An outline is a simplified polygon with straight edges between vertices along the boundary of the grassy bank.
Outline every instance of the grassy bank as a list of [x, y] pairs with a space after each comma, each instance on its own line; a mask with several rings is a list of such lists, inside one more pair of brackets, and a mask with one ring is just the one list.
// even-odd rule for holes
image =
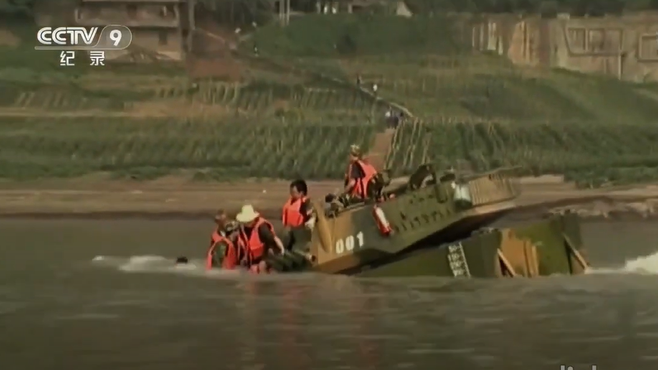
[[453, 19], [439, 15], [428, 17], [419, 17], [409, 18], [394, 16], [376, 16], [368, 14], [358, 15], [338, 14], [332, 16], [310, 15], [297, 19], [287, 27], [267, 26], [254, 34], [253, 41], [258, 47], [260, 51], [268, 55], [275, 55], [291, 57], [320, 57], [327, 58], [384, 55], [392, 53], [456, 54], [469, 51], [470, 41], [459, 40], [453, 36], [458, 25]]
[[[271, 26], [258, 30], [254, 36], [263, 56], [299, 69], [318, 73], [353, 84], [359, 74], [367, 87], [377, 83], [379, 97], [403, 104], [420, 117], [450, 117], [521, 121], [528, 120], [555, 122], [566, 120], [620, 122], [656, 122], [658, 110], [658, 86], [627, 83], [606, 76], [586, 75], [560, 70], [546, 70], [512, 65], [507, 59], [496, 55], [470, 53], [470, 38], [463, 40], [459, 31], [460, 19], [453, 17], [411, 18], [365, 18], [357, 16], [309, 17], [293, 22], [286, 28]], [[350, 53], [339, 48], [340, 41], [348, 38], [354, 46]], [[395, 36], [375, 30], [384, 30], [388, 21]], [[333, 24], [327, 32], [319, 32], [324, 22]]]
[[478, 171], [485, 171], [504, 166], [520, 166], [523, 175], [536, 176], [548, 174], [562, 174], [582, 187], [596, 187], [606, 184], [624, 184], [642, 182], [658, 179], [658, 149], [655, 144], [658, 139], [658, 125], [618, 124], [571, 122], [554, 123], [532, 122], [517, 123], [511, 122], [464, 122], [448, 120], [404, 125], [398, 133], [394, 143], [394, 153], [389, 164], [399, 175], [408, 174], [423, 162], [434, 161], [444, 167], [457, 166]]
[[[132, 177], [138, 179], [149, 179], [186, 170], [196, 170], [195, 179], [229, 181], [258, 177], [279, 178], [340, 179], [343, 175], [346, 153], [351, 143], [358, 143], [366, 149], [378, 127], [350, 122], [296, 122], [237, 120], [224, 121], [135, 119], [66, 119], [49, 121], [13, 118], [0, 120], [0, 178], [31, 179], [47, 177], [73, 177], [101, 171], [114, 173], [116, 177]], [[435, 121], [404, 125], [396, 136], [390, 164], [398, 175], [407, 175], [419, 165], [429, 160], [435, 160], [442, 166], [457, 165], [483, 171], [502, 166], [522, 166], [524, 174], [533, 175], [564, 173], [584, 186], [654, 180], [658, 174], [658, 126], [627, 124], [564, 124], [491, 122]]]
[[[86, 67], [66, 70], [56, 66], [57, 56], [36, 57], [24, 44], [0, 47], [0, 178], [15, 179], [72, 177], [103, 171], [122, 177], [148, 179], [185, 170], [198, 180], [234, 180], [257, 177], [279, 178], [340, 179], [343, 175], [345, 154], [350, 144], [357, 143], [367, 149], [379, 127], [388, 101], [398, 102], [419, 117], [403, 124], [396, 134], [389, 164], [397, 175], [407, 175], [423, 162], [436, 161], [441, 165], [487, 170], [500, 166], [522, 166], [525, 174], [565, 174], [583, 186], [658, 180], [657, 142], [658, 138], [658, 86], [631, 84], [600, 76], [590, 76], [563, 71], [520, 68], [497, 56], [470, 53], [453, 31], [456, 24], [448, 18], [406, 18], [377, 16], [310, 16], [293, 21], [289, 27], [265, 26], [257, 31], [236, 57], [243, 69], [239, 81], [188, 78], [179, 67], [126, 65], [97, 70]], [[374, 83], [379, 84], [378, 99], [354, 86], [358, 74], [367, 88]], [[247, 56], [255, 43], [260, 56]]]
[[[310, 16], [293, 20], [289, 27], [264, 26], [242, 45], [244, 54], [251, 53], [252, 44], [259, 45], [259, 57], [237, 57], [243, 70], [240, 81], [229, 82], [212, 79], [189, 80], [182, 70], [166, 65], [122, 65], [99, 69], [83, 66], [68, 69], [57, 66], [58, 56], [32, 51], [33, 32], [24, 27], [17, 29], [16, 36], [25, 40], [14, 47], [0, 47], [0, 107], [48, 110], [67, 110], [96, 109], [114, 111], [142, 102], [169, 105], [176, 103], [194, 105], [186, 113], [206, 107], [221, 107], [226, 112], [265, 117], [290, 117], [334, 120], [336, 115], [359, 116], [380, 119], [388, 106], [355, 88], [356, 77], [360, 74], [367, 88], [375, 82], [379, 87], [378, 95], [385, 100], [400, 103], [417, 116], [430, 120], [440, 118], [554, 122], [573, 121], [584, 122], [603, 121], [608, 122], [653, 123], [658, 115], [658, 86], [631, 84], [600, 76], [585, 75], [556, 70], [541, 70], [517, 67], [497, 56], [470, 53], [465, 42], [454, 29], [460, 26], [455, 19], [447, 17], [415, 18], [337, 15], [332, 17]], [[347, 50], [341, 43], [352, 45]]]
[[282, 123], [278, 121], [246, 121], [234, 120], [218, 122], [214, 120], [110, 119], [103, 118], [32, 119], [0, 118], [0, 177], [14, 179], [31, 179], [49, 177], [74, 177], [101, 171], [113, 172], [117, 177], [132, 177], [138, 179], [148, 179], [174, 173], [179, 170], [196, 170], [195, 179], [228, 181], [256, 177], [279, 178], [295, 178], [301, 176], [311, 179], [334, 178], [344, 170], [346, 153], [353, 142], [368, 148], [375, 126], [335, 123]]

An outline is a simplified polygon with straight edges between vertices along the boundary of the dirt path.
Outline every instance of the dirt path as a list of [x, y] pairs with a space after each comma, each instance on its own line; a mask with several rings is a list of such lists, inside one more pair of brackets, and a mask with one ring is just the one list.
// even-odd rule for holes
[[384, 131], [376, 134], [374, 138], [373, 137], [373, 142], [367, 155], [368, 161], [379, 171], [385, 169], [386, 161], [387, 156], [391, 149], [393, 142], [393, 138], [395, 134], [395, 129], [389, 128]]
[[[250, 203], [270, 217], [278, 217], [280, 207], [288, 195], [288, 181], [257, 181], [231, 184], [199, 184], [176, 178], [165, 178], [151, 182], [110, 181], [101, 179], [88, 179], [72, 181], [49, 181], [29, 183], [0, 183], [0, 216], [47, 217], [83, 214], [93, 217], [103, 214], [107, 217], [143, 216], [148, 214], [165, 217], [207, 217], [221, 207], [235, 213], [243, 204]], [[571, 185], [557, 182], [541, 182], [523, 181], [523, 194], [517, 202], [521, 206], [546, 205], [552, 207], [589, 202], [599, 199], [612, 199], [622, 202], [636, 202], [643, 199], [658, 198], [658, 185], [612, 190], [575, 190]], [[311, 196], [319, 198], [342, 187], [340, 181], [309, 182]]]

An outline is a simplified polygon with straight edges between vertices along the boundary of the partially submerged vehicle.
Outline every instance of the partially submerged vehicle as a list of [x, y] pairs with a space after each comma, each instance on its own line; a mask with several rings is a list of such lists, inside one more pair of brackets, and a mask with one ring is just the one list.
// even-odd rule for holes
[[[405, 183], [380, 189], [379, 200], [346, 206], [314, 203], [316, 222], [312, 231], [305, 229], [294, 230], [297, 242], [293, 252], [269, 257], [268, 261], [274, 270], [281, 272], [313, 271], [334, 274], [370, 276], [529, 277], [556, 274], [581, 274], [588, 266], [583, 256], [579, 220], [575, 214], [552, 214], [541, 220], [529, 224], [500, 229], [490, 228], [493, 223], [516, 208], [515, 201], [521, 193], [516, 169], [500, 169], [487, 173], [459, 176], [452, 172], [437, 173], [432, 165], [422, 165]], [[306, 258], [305, 254], [314, 256], [313, 263]]]

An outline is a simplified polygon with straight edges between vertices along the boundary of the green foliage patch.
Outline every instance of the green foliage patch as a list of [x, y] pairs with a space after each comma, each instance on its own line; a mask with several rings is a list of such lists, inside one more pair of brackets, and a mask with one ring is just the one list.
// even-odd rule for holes
[[355, 77], [360, 74], [367, 89], [375, 83], [379, 86], [378, 93], [384, 99], [400, 103], [416, 115], [422, 117], [449, 117], [497, 120], [561, 122], [565, 120], [582, 121], [630, 122], [645, 123], [655, 122], [658, 115], [658, 89], [651, 85], [642, 85], [618, 80], [609, 76], [588, 75], [559, 70], [540, 70], [516, 67], [502, 57], [487, 55], [391, 55], [387, 56], [350, 58], [295, 58], [295, 64], [326, 73], [342, 68], [341, 74], [331, 74], [336, 78]]
[[598, 186], [608, 183], [618, 184], [654, 180], [658, 180], [658, 148], [655, 144], [658, 139], [658, 126], [654, 125], [589, 123], [577, 122], [554, 123], [466, 122], [444, 120], [433, 122], [418, 122], [405, 124], [399, 128], [394, 141], [393, 155], [389, 159], [389, 167], [394, 170], [395, 175], [409, 174], [421, 163], [432, 161], [443, 167], [464, 166], [476, 171], [486, 171], [505, 166], [521, 166], [525, 175], [565, 174], [567, 178], [585, 186]]
[[108, 171], [120, 176], [128, 175], [138, 178], [150, 178], [183, 169], [197, 169], [199, 173], [197, 177], [225, 181], [252, 177], [289, 179], [301, 176], [310, 179], [338, 178], [344, 173], [346, 153], [353, 142], [367, 150], [376, 128], [368, 124], [336, 123], [315, 124], [241, 121], [181, 121], [154, 119], [134, 120], [99, 118], [34, 119], [22, 118], [2, 118], [0, 122], [0, 178], [29, 179], [48, 177], [73, 177], [100, 171]]
[[[3, 118], [0, 122], [0, 178], [31, 179], [47, 177], [72, 177], [102, 171], [109, 172], [118, 177], [128, 176], [138, 179], [150, 179], [181, 170], [196, 170], [196, 180], [233, 181], [248, 178], [275, 178], [340, 179], [344, 174], [345, 154], [353, 142], [367, 150], [378, 128], [372, 124], [352, 122], [297, 122], [234, 120], [218, 122], [212, 121], [90, 118], [45, 120], [21, 118]], [[443, 167], [466, 167], [476, 171], [484, 171], [503, 166], [521, 166], [525, 175], [561, 174], [583, 186], [594, 186], [658, 180], [658, 126], [631, 124], [572, 123], [554, 124], [440, 120], [432, 122], [403, 123], [395, 136], [389, 164], [396, 176], [410, 174], [418, 165], [432, 161]]]
[[263, 54], [293, 57], [325, 57], [379, 55], [391, 53], [434, 53], [449, 54], [458, 53], [468, 50], [469, 45], [452, 37], [455, 23], [447, 17], [439, 15], [428, 17], [421, 16], [410, 18], [395, 16], [379, 16], [348, 14], [337, 14], [332, 16], [318, 15], [308, 15], [295, 20], [286, 27], [269, 25], [258, 30], [253, 34], [253, 42]]
[[378, 101], [354, 89], [335, 89], [324, 87], [310, 87], [299, 84], [291, 85], [264, 82], [245, 84], [236, 84], [221, 82], [206, 81], [197, 83], [194, 87], [163, 87], [155, 92], [155, 98], [187, 98], [199, 103], [232, 107], [247, 111], [263, 111], [270, 108], [277, 102], [286, 102], [287, 107], [303, 110], [309, 112], [335, 111], [336, 110], [358, 112], [366, 112], [376, 108], [385, 109], [384, 102]]
[[658, 9], [658, 2], [654, 0], [489, 0], [485, 1], [477, 0], [463, 0], [459, 1], [449, 0], [406, 0], [405, 2], [411, 10], [418, 13], [439, 12], [462, 12], [485, 13], [540, 13], [551, 16], [558, 12], [566, 12], [576, 16], [601, 16], [607, 14], [620, 14], [624, 11]]
[[[408, 175], [421, 163], [434, 161], [443, 166], [465, 166], [480, 172], [503, 166], [521, 166], [527, 175], [564, 174], [582, 187], [658, 180], [658, 124], [658, 85], [636, 85], [604, 77], [557, 71], [518, 69], [499, 56], [462, 54], [468, 47], [452, 37], [453, 22], [442, 16], [412, 18], [354, 15], [319, 16], [313, 15], [294, 20], [289, 27], [265, 26], [252, 35], [261, 56], [249, 58], [250, 78], [240, 83], [155, 79], [167, 75], [154, 70], [149, 73], [103, 70], [116, 75], [104, 89], [99, 77], [96, 89], [87, 87], [92, 79], [86, 67], [69, 73], [57, 66], [58, 56], [34, 57], [34, 51], [21, 45], [14, 54], [0, 54], [0, 107], [68, 111], [100, 110], [119, 112], [131, 101], [182, 102], [224, 106], [240, 113], [232, 116], [219, 109], [220, 116], [201, 120], [101, 118], [0, 118], [0, 178], [29, 179], [48, 177], [72, 177], [100, 171], [140, 179], [150, 179], [181, 170], [195, 170], [194, 179], [227, 181], [248, 178], [275, 178], [340, 179], [344, 172], [345, 154], [353, 142], [368, 150], [387, 100], [400, 103], [425, 120], [406, 122], [397, 131], [388, 163], [397, 175]], [[379, 101], [355, 88], [356, 75], [361, 75], [366, 87], [378, 84]]]

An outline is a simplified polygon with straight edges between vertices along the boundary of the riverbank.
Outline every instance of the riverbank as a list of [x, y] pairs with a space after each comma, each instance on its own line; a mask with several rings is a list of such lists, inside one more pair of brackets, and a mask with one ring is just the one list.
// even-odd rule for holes
[[[34, 182], [0, 182], [0, 218], [104, 218], [108, 219], [129, 218], [188, 219], [208, 218], [220, 208], [234, 213], [244, 204], [251, 204], [268, 217], [278, 218], [281, 206], [287, 198], [289, 182], [280, 180], [255, 180], [237, 183], [208, 183], [192, 182], [184, 178], [167, 177], [147, 182], [109, 180], [102, 178], [85, 178], [74, 180], [53, 180]], [[539, 177], [522, 179], [523, 192], [518, 200], [519, 208], [518, 215], [523, 218], [551, 211], [572, 210], [585, 218], [602, 219], [639, 219], [658, 218], [658, 185], [650, 185], [609, 189], [579, 190], [555, 177]], [[338, 181], [308, 182], [312, 196], [320, 198], [340, 188], [342, 184]]]

